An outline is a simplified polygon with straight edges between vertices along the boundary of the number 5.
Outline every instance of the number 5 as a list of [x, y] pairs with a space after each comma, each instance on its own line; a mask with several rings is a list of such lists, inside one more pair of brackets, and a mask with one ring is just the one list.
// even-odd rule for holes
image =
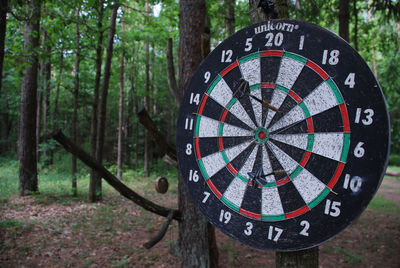
[[245, 46], [246, 44], [244, 51], [250, 51], [252, 49], [252, 45], [251, 41], [252, 43], [252, 38], [247, 38], [246, 41]]

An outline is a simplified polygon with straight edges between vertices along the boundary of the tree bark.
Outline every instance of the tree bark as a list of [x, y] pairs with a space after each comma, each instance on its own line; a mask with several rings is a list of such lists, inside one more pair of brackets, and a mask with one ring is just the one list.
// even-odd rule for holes
[[[102, 165], [102, 159], [104, 142], [106, 121], [107, 96], [108, 94], [109, 83], [111, 72], [111, 65], [113, 49], [113, 44], [114, 38], [117, 13], [119, 6], [117, 3], [113, 8], [110, 20], [110, 24], [106, 52], [106, 59], [104, 69], [104, 73], [102, 90], [100, 103], [99, 108], [99, 113], [97, 130], [96, 153], [96, 161]], [[101, 200], [102, 198], [101, 179], [99, 174], [96, 174], [96, 185], [95, 190], [96, 200]]]
[[319, 254], [318, 247], [314, 247], [314, 248], [304, 250], [289, 252], [277, 252], [276, 257], [276, 267], [283, 268], [318, 268], [318, 256]]
[[19, 194], [22, 196], [38, 190], [37, 169], [36, 144], [36, 113], [37, 103], [36, 99], [38, 66], [39, 33], [40, 25], [40, 18], [41, 0], [32, 0], [26, 4], [26, 14], [29, 19], [25, 22], [24, 32], [25, 72], [22, 82], [22, 91], [19, 120], [18, 147], [19, 171]]
[[53, 120], [54, 128], [57, 129], [58, 127], [58, 111], [59, 107], [58, 106], [60, 89], [62, 78], [63, 68], [64, 52], [64, 48], [62, 47], [60, 52], [59, 65], [59, 69], [58, 73], [56, 91], [54, 103]]
[[344, 40], [349, 41], [349, 0], [339, 0], [339, 34]]
[[[374, 73], [376, 78], [378, 79], [377, 63], [376, 60], [375, 43], [375, 38], [372, 38], [372, 51], [373, 69]], [[366, 3], [368, 7], [368, 17], [369, 23], [372, 23], [372, 12], [370, 4], [368, 0], [366, 0]]]
[[226, 8], [226, 15], [225, 20], [228, 36], [230, 36], [234, 34], [235, 32], [235, 0], [225, 0]]
[[[178, 187], [179, 195], [179, 209], [182, 214], [182, 220], [179, 224], [179, 230], [178, 245], [182, 258], [182, 267], [218, 267], [218, 251], [216, 247], [214, 230], [195, 206], [189, 196], [181, 177], [180, 175]], [[179, 56], [179, 99], [183, 98], [184, 92], [193, 74], [202, 60], [201, 37], [198, 33], [202, 33], [204, 29], [206, 10], [205, 0], [180, 0], [180, 33]]]
[[354, 47], [357, 51], [358, 49], [358, 13], [357, 4], [357, 0], [353, 0], [353, 14], [354, 20], [353, 41]]
[[[146, 36], [145, 45], [145, 87], [146, 93], [144, 101], [144, 106], [146, 110], [149, 110], [150, 104], [149, 105], [150, 100], [149, 95], [150, 91], [149, 66], [149, 41], [147, 37]], [[144, 170], [145, 176], [149, 176], [149, 144], [150, 140], [149, 138], [149, 134], [145, 131], [144, 153]], [[145, 25], [148, 26], [149, 9], [149, 5], [148, 0], [146, 0], [145, 5]]]
[[[50, 83], [51, 77], [51, 53], [50, 38], [48, 33], [45, 29], [43, 33], [44, 37], [43, 39], [44, 41], [44, 52], [45, 50], [44, 60], [45, 64], [44, 65], [43, 98], [43, 132], [46, 136], [48, 129], [50, 113], [50, 93], [51, 87]], [[49, 153], [47, 148], [43, 152], [44, 163], [47, 167], [49, 164]]]
[[278, 17], [281, 18], [288, 18], [289, 16], [288, 9], [288, 5], [287, 0], [276, 0], [275, 3], [275, 8], [278, 13]]
[[[120, 80], [119, 103], [119, 111], [118, 134], [117, 157], [117, 178], [121, 180], [122, 178], [122, 160], [123, 156], [122, 152], [123, 144], [123, 126], [124, 120], [123, 116], [124, 106], [124, 68], [125, 62], [124, 43], [125, 21], [122, 17], [121, 36], [122, 36], [121, 41], [122, 50], [120, 66]], [[124, 11], [127, 8], [123, 7]]]
[[[103, 5], [103, 0], [98, 0], [98, 19], [97, 23], [98, 39], [96, 51], [96, 71], [93, 97], [92, 108], [91, 120], [90, 141], [90, 153], [92, 157], [96, 157], [96, 144], [98, 135], [97, 130], [98, 120], [97, 122], [98, 114], [98, 109], [99, 93], [101, 74], [102, 61], [103, 47], [103, 31], [102, 27], [103, 13], [104, 8]], [[89, 195], [89, 201], [94, 202], [99, 201], [101, 196], [96, 195], [96, 190], [99, 189], [101, 190], [101, 180], [96, 176], [95, 172], [92, 168], [90, 172]]]
[[250, 19], [252, 23], [260, 22], [264, 21], [268, 19], [268, 15], [264, 13], [262, 9], [258, 7], [258, 5], [260, 1], [258, 0], [249, 0], [249, 9]]
[[178, 107], [181, 100], [179, 99], [178, 95], [178, 86], [176, 80], [175, 74], [175, 70], [173, 58], [173, 42], [172, 38], [168, 38], [167, 43], [166, 55], [167, 71], [168, 84], [169, 88], [170, 95], [174, 98], [176, 106]]
[[1, 97], [2, 89], [2, 75], [4, 56], [4, 48], [6, 32], [6, 24], [7, 16], [8, 4], [8, 0], [1, 0], [0, 15], [0, 95]]
[[8, 8], [8, 0], [1, 0], [0, 5], [0, 114], [2, 122], [0, 125], [0, 154], [4, 154], [7, 150], [8, 130], [8, 123], [5, 122], [9, 120], [8, 119], [7, 98], [2, 96], [7, 96], [2, 91], [2, 80], [4, 56], [4, 50], [6, 31], [7, 10]]
[[125, 156], [125, 161], [128, 165], [131, 161], [132, 149], [134, 148], [132, 144], [133, 142], [132, 137], [133, 139], [133, 118], [134, 100], [133, 96], [134, 88], [134, 64], [132, 61], [132, 67], [130, 81], [130, 88], [128, 92], [127, 100], [127, 116], [125, 119], [126, 130], [125, 135], [126, 133], [125, 142], [125, 152], [126, 158]]
[[[75, 59], [74, 76], [74, 92], [73, 97], [74, 95], [73, 107], [72, 130], [72, 141], [77, 145], [77, 132], [78, 102], [80, 78], [80, 38], [79, 20], [80, 14], [80, 8], [76, 9], [75, 42], [75, 51], [76, 55]], [[75, 155], [72, 155], [72, 195], [77, 197], [77, 179], [76, 175], [77, 171], [77, 159]]]

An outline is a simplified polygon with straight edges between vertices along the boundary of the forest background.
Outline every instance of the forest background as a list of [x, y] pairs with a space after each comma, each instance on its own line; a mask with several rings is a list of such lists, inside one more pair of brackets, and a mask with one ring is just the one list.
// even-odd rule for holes
[[[1, 0], [2, 14], [0, 32], [0, 54], [2, 73], [0, 87], [0, 166], [4, 175], [8, 171], [14, 175], [0, 181], [1, 201], [6, 203], [10, 197], [18, 192], [23, 195], [38, 191], [44, 193], [48, 190], [48, 177], [66, 182], [58, 191], [71, 193], [83, 199], [88, 196], [91, 201], [102, 200], [101, 185], [89, 169], [72, 157], [53, 140], [43, 141], [44, 137], [55, 129], [60, 129], [83, 148], [106, 166], [121, 179], [127, 181], [133, 178], [163, 175], [176, 182], [178, 172], [161, 161], [163, 154], [150, 138], [136, 114], [144, 106], [169, 144], [175, 145], [175, 130], [178, 107], [173, 92], [173, 85], [168, 81], [167, 44], [171, 41], [174, 66], [178, 70], [179, 18], [179, 4], [178, 0], [152, 1], [133, 1], [80, 0], [66, 1], [60, 0], [30, 1], [32, 9], [19, 0]], [[363, 0], [321, 0], [303, 1], [288, 1], [289, 17], [314, 23], [341, 35], [359, 52], [379, 80], [387, 101], [391, 122], [391, 165], [400, 165], [400, 54], [400, 2], [390, 0], [373, 1]], [[37, 66], [37, 88], [29, 100], [36, 102], [36, 125], [27, 131], [36, 131], [34, 152], [37, 159], [37, 185], [24, 188], [18, 180], [25, 169], [18, 156], [21, 129], [21, 103], [24, 104], [24, 77], [31, 66]], [[209, 32], [199, 33], [208, 35], [212, 49], [236, 30], [250, 25], [249, 2], [238, 0], [206, 0]], [[35, 21], [34, 5], [40, 2], [40, 16], [35, 19], [41, 27], [37, 30], [27, 31], [26, 25]], [[29, 52], [30, 43], [36, 38], [39, 47]], [[30, 55], [38, 55], [37, 65], [28, 60]], [[104, 140], [99, 142], [98, 135], [104, 135]], [[103, 148], [98, 148], [98, 143], [103, 144]]]

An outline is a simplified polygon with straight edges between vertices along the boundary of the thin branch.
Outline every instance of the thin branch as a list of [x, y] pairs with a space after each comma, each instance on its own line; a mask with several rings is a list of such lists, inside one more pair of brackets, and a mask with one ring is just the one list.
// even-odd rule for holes
[[61, 130], [56, 130], [51, 134], [52, 138], [58, 142], [69, 152], [74, 155], [78, 158], [84, 163], [91, 168], [97, 171], [100, 175], [103, 178], [115, 189], [122, 195], [133, 202], [147, 210], [161, 216], [167, 217], [173, 211], [173, 219], [179, 221], [181, 220], [181, 216], [179, 211], [174, 209], [168, 208], [158, 205], [147, 199], [141, 196], [132, 190], [127, 186], [120, 181], [103, 166], [97, 162], [87, 153], [77, 145], [73, 143], [70, 139], [63, 134]]
[[165, 235], [172, 220], [174, 216], [175, 211], [170, 211], [169, 215], [168, 216], [164, 222], [160, 230], [155, 237], [154, 237], [143, 245], [146, 249], [150, 249], [151, 248], [159, 242], [160, 242]]

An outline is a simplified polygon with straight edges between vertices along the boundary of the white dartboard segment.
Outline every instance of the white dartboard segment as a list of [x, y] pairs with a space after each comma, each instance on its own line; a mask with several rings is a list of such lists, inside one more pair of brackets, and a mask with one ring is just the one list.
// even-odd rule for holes
[[271, 135], [271, 139], [279, 141], [286, 144], [291, 145], [298, 148], [305, 150], [307, 149], [308, 141], [308, 134], [274, 134], [276, 135]]
[[[287, 95], [287, 93], [281, 90], [277, 89], [275, 89], [273, 93], [273, 96], [271, 101], [271, 105], [279, 109]], [[265, 127], [268, 127], [276, 112], [272, 110], [269, 110], [267, 116], [265, 124]]]
[[252, 144], [253, 141], [247, 141], [240, 144], [230, 148], [226, 149], [225, 152], [229, 160], [229, 162], [236, 158], [236, 157], [248, 147]]
[[256, 158], [257, 153], [259, 146], [258, 144], [256, 147], [255, 145], [252, 151], [249, 156], [248, 156], [246, 161], [239, 171], [240, 174], [245, 177], [248, 178], [248, 173], [251, 172], [252, 172], [253, 168]]
[[224, 191], [223, 198], [224, 198], [235, 205], [236, 207], [240, 207], [245, 192], [247, 187], [247, 183], [237, 177], [235, 177], [225, 192]]
[[251, 131], [235, 126], [225, 123], [223, 123], [223, 128], [222, 135], [220, 136], [229, 137], [241, 137], [248, 136], [252, 136], [255, 134]]
[[276, 84], [280, 85], [290, 90], [297, 79], [297, 78], [301, 72], [305, 64], [292, 58], [287, 57], [283, 57], [281, 63], [281, 64], [276, 82]]
[[308, 109], [310, 113], [311, 117], [325, 111], [339, 104], [336, 97], [328, 83], [326, 81], [322, 83], [319, 86], [311, 92], [308, 96], [304, 98], [304, 103]]
[[315, 133], [314, 136], [314, 140], [312, 152], [325, 157], [338, 161], [340, 161], [341, 155], [342, 155], [344, 139], [344, 134], [342, 133]]
[[292, 125], [305, 119], [306, 119], [306, 117], [302, 108], [298, 105], [297, 105], [287, 113], [275, 123], [271, 126], [270, 125], [269, 130], [272, 132]]
[[223, 78], [221, 78], [211, 91], [210, 96], [213, 99], [222, 106], [225, 107], [233, 97], [232, 92], [228, 85]]
[[261, 83], [260, 63], [260, 58], [254, 58], [256, 59], [249, 60], [242, 63], [239, 66], [244, 79], [249, 82], [250, 86]]
[[276, 215], [280, 215], [284, 214], [284, 211], [282, 206], [281, 201], [277, 187], [263, 187], [262, 189], [261, 204], [261, 210], [263, 215], [267, 215], [269, 216]]
[[201, 137], [218, 137], [219, 134], [218, 134], [220, 123], [221, 122], [205, 116], [201, 116], [198, 120], [200, 120], [199, 127], [198, 136]]
[[326, 185], [324, 184], [317, 178], [308, 171], [306, 169], [302, 169], [298, 175], [292, 179], [293, 183], [300, 194], [304, 201], [308, 204], [316, 198], [326, 189]]
[[209, 178], [210, 177], [211, 177], [215, 174], [220, 170], [226, 166], [226, 164], [220, 152], [215, 152], [217, 153], [214, 153], [202, 158], [202, 162], [205, 170]]
[[268, 145], [271, 150], [288, 175], [289, 175], [297, 168], [299, 164], [288, 155], [282, 150], [277, 147], [276, 145], [269, 141], [268, 140]]
[[255, 130], [256, 126], [252, 120], [250, 118], [248, 114], [239, 101], [236, 101], [229, 110], [230, 114], [231, 113], [244, 123]]

